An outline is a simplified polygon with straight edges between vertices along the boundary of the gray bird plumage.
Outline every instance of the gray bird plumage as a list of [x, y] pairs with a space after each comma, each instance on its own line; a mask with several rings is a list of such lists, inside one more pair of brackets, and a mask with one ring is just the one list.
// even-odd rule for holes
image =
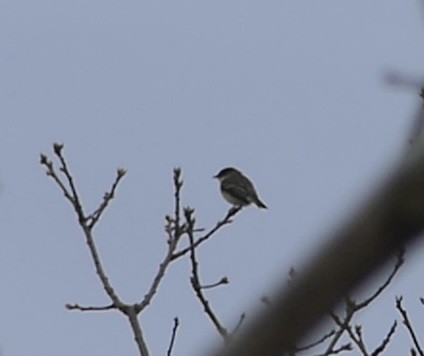
[[220, 182], [220, 186], [221, 192], [226, 201], [235, 206], [247, 206], [252, 203], [256, 204], [260, 208], [268, 208], [260, 199], [252, 182], [238, 170], [232, 167], [228, 167], [221, 170], [214, 178], [217, 178]]

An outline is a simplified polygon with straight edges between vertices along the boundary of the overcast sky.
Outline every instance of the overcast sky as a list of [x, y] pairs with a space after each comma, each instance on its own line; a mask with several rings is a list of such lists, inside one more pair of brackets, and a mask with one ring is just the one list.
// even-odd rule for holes
[[[259, 298], [271, 292], [275, 279], [282, 280], [291, 266], [301, 267], [334, 227], [365, 199], [402, 155], [419, 101], [415, 92], [386, 85], [384, 74], [394, 70], [421, 81], [423, 77], [424, 49], [424, 7], [420, 1], [261, 1], [116, 1], [0, 0], [0, 283], [0, 347], [2, 356], [42, 355], [81, 356], [138, 355], [126, 319], [116, 312], [94, 313], [68, 312], [64, 304], [104, 305], [109, 303], [96, 277], [85, 243], [70, 206], [39, 165], [39, 152], [51, 153], [51, 143], [62, 142], [87, 210], [94, 209], [113, 180], [117, 166], [129, 170], [113, 203], [94, 232], [105, 267], [119, 294], [129, 303], [141, 300], [166, 250], [164, 216], [172, 212], [172, 168], [180, 165], [184, 176], [183, 204], [195, 208], [199, 226], [208, 228], [225, 215], [229, 205], [222, 199], [212, 176], [225, 166], [236, 166], [252, 178], [269, 210], [246, 209], [228, 226], [199, 250], [201, 274], [207, 284], [228, 276], [231, 284], [208, 293], [211, 302], [227, 327], [232, 328], [243, 311], [249, 317], [260, 305]], [[219, 339], [190, 288], [188, 260], [181, 260], [172, 265], [152, 305], [140, 318], [151, 354], [165, 355], [175, 315], [181, 321], [174, 356], [194, 356]], [[402, 294], [418, 328], [424, 329], [424, 310], [417, 299], [424, 295], [422, 247], [418, 248], [380, 301], [362, 319], [369, 347], [379, 344], [395, 318], [394, 296]], [[387, 355], [408, 354], [410, 340], [400, 327]]]

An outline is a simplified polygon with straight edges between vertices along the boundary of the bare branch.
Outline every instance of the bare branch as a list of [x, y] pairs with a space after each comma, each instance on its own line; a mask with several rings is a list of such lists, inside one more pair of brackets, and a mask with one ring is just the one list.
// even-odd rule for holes
[[97, 307], [89, 306], [88, 307], [82, 306], [78, 304], [67, 304], [65, 305], [66, 309], [70, 310], [87, 311], [104, 311], [108, 310], [117, 309], [117, 307], [113, 304], [109, 304], [111, 305]]
[[74, 208], [76, 214], [80, 225], [86, 238], [86, 242], [90, 252], [95, 268], [97, 274], [106, 293], [118, 309], [124, 304], [117, 295], [108, 279], [101, 262], [99, 254], [96, 247], [92, 233], [92, 226], [86, 223], [88, 222], [83, 210], [81, 200], [78, 194], [74, 179], [68, 167], [66, 160], [63, 155], [63, 144], [55, 143], [53, 146], [55, 154], [59, 159], [61, 163], [60, 170], [64, 175], [70, 188], [69, 192], [65, 185], [55, 171], [53, 163], [48, 159], [46, 155], [41, 155], [40, 163], [46, 167], [48, 176], [52, 177], [64, 194]]
[[128, 317], [131, 326], [131, 330], [133, 331], [135, 342], [138, 347], [141, 356], [149, 356], [149, 354], [147, 346], [137, 317], [138, 313], [137, 306], [135, 305], [125, 305], [125, 309], [123, 311]]
[[54, 168], [54, 166], [51, 160], [44, 154], [40, 154], [40, 164], [46, 167], [46, 172], [47, 176], [51, 177], [59, 187], [62, 192], [67, 200], [70, 202], [78, 216], [79, 220], [83, 220], [84, 215], [81, 210], [81, 207], [76, 205], [74, 197], [71, 192], [67, 189], [65, 185], [59, 177], [56, 172]]
[[63, 155], [63, 144], [56, 143], [52, 146], [54, 147], [54, 151], [56, 155], [59, 159], [61, 163], [60, 170], [65, 176], [68, 184], [72, 193], [71, 196], [72, 197], [71, 201], [78, 216], [80, 223], [85, 223], [86, 218], [83, 209], [75, 183], [73, 177], [70, 172], [68, 168], [67, 163]]
[[[52, 177], [69, 202], [71, 203], [78, 218], [79, 224], [83, 231], [90, 254], [95, 267], [95, 270], [106, 293], [113, 303], [109, 306], [99, 307], [83, 307], [77, 304], [69, 304], [66, 306], [69, 310], [92, 311], [98, 311], [114, 309], [118, 309], [128, 317], [140, 355], [144, 356], [148, 356], [149, 354], [137, 317], [138, 310], [136, 305], [129, 305], [122, 302], [115, 291], [106, 274], [101, 261], [94, 239], [92, 232], [94, 226], [107, 207], [114, 195], [118, 184], [125, 174], [125, 170], [118, 169], [116, 178], [109, 193], [106, 194], [98, 209], [90, 216], [86, 218], [82, 205], [73, 177], [68, 167], [66, 160], [63, 155], [63, 145], [55, 143], [53, 147], [55, 153], [61, 163], [60, 170], [66, 179], [69, 190], [56, 173], [53, 163], [49, 160], [47, 156], [42, 154], [40, 158], [40, 163], [46, 167], [48, 176]], [[89, 219], [92, 222], [88, 223]]]
[[331, 337], [335, 335], [336, 331], [334, 329], [329, 332], [325, 334], [320, 338], [319, 339], [308, 344], [300, 347], [297, 347], [296, 350], [297, 351], [299, 352], [308, 350], [317, 346], [323, 343]]
[[[220, 221], [208, 232], [202, 237], [201, 237], [194, 242], [194, 247], [196, 248], [201, 244], [207, 240], [216, 233], [219, 229], [225, 225], [232, 223], [232, 218], [243, 208], [241, 207], [233, 207], [231, 208], [230, 208], [225, 217]], [[177, 259], [181, 257], [190, 251], [191, 247], [189, 246], [179, 251], [174, 253], [172, 257], [172, 260]]]
[[204, 310], [222, 338], [223, 338], [225, 344], [228, 344], [230, 340], [230, 336], [226, 328], [222, 325], [217, 316], [212, 309], [209, 302], [205, 296], [202, 291], [199, 274], [198, 268], [198, 262], [196, 258], [195, 249], [196, 249], [194, 239], [193, 232], [195, 221], [193, 214], [193, 210], [189, 208], [185, 208], [184, 210], [187, 226], [187, 233], [189, 238], [190, 246], [190, 258], [192, 270], [191, 283], [197, 297], [202, 305]]
[[174, 260], [173, 256], [181, 237], [185, 232], [185, 226], [182, 226], [180, 222], [180, 199], [181, 189], [183, 185], [183, 182], [181, 178], [181, 170], [178, 168], [174, 168], [174, 187], [175, 207], [174, 218], [167, 216], [165, 217], [166, 221], [165, 230], [168, 234], [168, 249], [164, 258], [160, 264], [157, 272], [149, 289], [141, 302], [137, 304], [137, 310], [141, 311], [148, 306], [156, 293], [161, 282], [170, 263]]
[[120, 310], [124, 304], [118, 296], [108, 278], [101, 262], [100, 256], [96, 247], [92, 233], [92, 230], [85, 224], [81, 226], [84, 232], [86, 239], [86, 243], [89, 249], [93, 262], [95, 266], [96, 273], [98, 276], [106, 293], [112, 301], [115, 306]]
[[174, 319], [174, 325], [172, 330], [171, 341], [170, 339], [170, 344], [167, 351], [167, 356], [171, 356], [172, 354], [173, 347], [175, 342], [177, 330], [179, 326], [179, 320], [176, 316]]
[[220, 285], [229, 284], [229, 280], [228, 277], [223, 277], [217, 282], [212, 284], [206, 285], [201, 286], [202, 289], [211, 289], [220, 286]]
[[335, 355], [341, 353], [345, 351], [352, 351], [353, 348], [352, 347], [351, 343], [346, 343], [337, 348], [324, 352], [326, 353], [315, 355], [318, 356], [324, 356]]
[[402, 320], [410, 335], [412, 339], [417, 352], [418, 352], [420, 356], [424, 356], [424, 353], [419, 343], [419, 341], [416, 335], [407, 313], [405, 309], [404, 309], [402, 305], [403, 297], [401, 296], [396, 298], [396, 307], [402, 316], [403, 320]]
[[125, 175], [126, 174], [126, 170], [122, 168], [118, 168], [116, 176], [115, 181], [114, 181], [110, 190], [104, 194], [103, 200], [97, 209], [91, 214], [87, 217], [87, 220], [89, 220], [88, 226], [91, 230], [94, 226], [99, 220], [101, 216], [107, 207], [111, 200], [115, 197], [115, 193], [118, 185], [121, 180]]
[[335, 314], [331, 312], [330, 315], [339, 327], [339, 329], [336, 333], [332, 341], [328, 347], [326, 352], [332, 352], [337, 342], [345, 331], [347, 332], [350, 338], [358, 348], [364, 356], [368, 356], [369, 355], [367, 351], [364, 343], [362, 339], [361, 328], [360, 326], [356, 326], [354, 331], [350, 324], [351, 321], [355, 312], [354, 309], [347, 307], [346, 309], [346, 313], [345, 317], [343, 321]]
[[236, 325], [231, 333], [231, 336], [235, 335], [240, 329], [246, 317], [245, 313], [242, 313], [240, 316], [238, 323]]
[[[181, 169], [177, 166], [174, 170], [173, 180], [175, 189], [174, 190], [175, 209], [174, 210], [175, 223], [176, 229], [179, 229], [180, 225], [180, 216], [181, 204], [180, 197], [181, 189], [183, 185], [183, 181], [181, 177]], [[176, 231], [175, 236], [179, 236], [179, 231]]]
[[356, 310], [358, 310], [366, 307], [381, 294], [390, 284], [394, 277], [397, 273], [404, 262], [404, 256], [405, 252], [403, 248], [398, 251], [396, 258], [397, 256], [396, 262], [391, 273], [389, 275], [384, 283], [368, 298], [361, 302], [356, 304], [355, 306]]
[[388, 332], [386, 336], [378, 347], [372, 352], [371, 356], [376, 356], [383, 352], [389, 343], [391, 338], [394, 334], [396, 330], [397, 324], [396, 320], [395, 320]]

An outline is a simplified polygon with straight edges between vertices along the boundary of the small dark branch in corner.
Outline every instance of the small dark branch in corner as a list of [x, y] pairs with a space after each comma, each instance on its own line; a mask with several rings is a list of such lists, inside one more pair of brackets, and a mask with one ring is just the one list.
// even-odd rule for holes
[[343, 352], [348, 352], [353, 350], [353, 348], [351, 343], [345, 343], [339, 347], [331, 349], [330, 351], [327, 351], [324, 353], [316, 355], [317, 356], [323, 356], [336, 355]]
[[108, 310], [117, 309], [115, 305], [111, 304], [110, 305], [97, 307], [89, 306], [88, 307], [82, 306], [78, 304], [67, 304], [65, 305], [66, 309], [70, 310], [87, 311], [104, 311]]
[[246, 318], [245, 312], [240, 315], [240, 317], [238, 322], [231, 333], [231, 336], [233, 336], [237, 334]]
[[361, 342], [357, 337], [358, 330], [356, 327], [356, 334], [352, 329], [350, 323], [353, 317], [354, 311], [352, 308], [346, 307], [346, 314], [342, 321], [335, 313], [331, 312], [329, 313], [331, 317], [335, 322], [338, 327], [339, 327], [326, 350], [325, 354], [330, 354], [334, 353], [335, 346], [345, 331], [348, 333], [350, 338], [359, 348], [363, 354], [367, 354], [366, 350], [364, 350], [364, 346]]
[[[366, 347], [362, 337], [362, 331], [360, 326], [356, 326], [354, 331], [350, 324], [353, 318], [354, 314], [360, 310], [365, 308], [377, 298], [381, 295], [384, 290], [388, 287], [404, 262], [404, 249], [397, 251], [395, 263], [391, 271], [385, 280], [376, 290], [371, 296], [360, 302], [356, 302], [352, 298], [348, 297], [345, 298], [345, 315], [342, 320], [337, 316], [333, 312], [329, 313], [331, 317], [339, 327], [329, 345], [326, 352], [332, 351], [343, 334], [346, 332], [357, 347], [361, 350], [362, 354], [367, 354]], [[383, 350], [387, 345], [383, 343], [373, 352], [379, 352], [379, 348], [383, 347]], [[385, 339], [388, 343], [392, 334], [391, 331]], [[392, 326], [390, 330], [394, 331], [396, 327]]]
[[174, 319], [174, 323], [172, 331], [170, 343], [167, 352], [167, 356], [171, 356], [172, 355], [172, 351], [175, 343], [176, 338], [177, 330], [179, 326], [179, 321], [178, 317], [175, 317]]
[[351, 339], [355, 342], [357, 346], [361, 351], [363, 355], [369, 355], [369, 354], [366, 348], [363, 338], [362, 329], [362, 325], [356, 325], [354, 329], [354, 333], [355, 333], [357, 337], [356, 341], [354, 340], [356, 339], [352, 338], [351, 332], [352, 332], [350, 327], [348, 328], [348, 332], [351, 337]]
[[366, 307], [381, 294], [390, 284], [404, 262], [404, 258], [405, 252], [403, 249], [397, 253], [396, 258], [396, 262], [391, 273], [389, 275], [386, 280], [370, 297], [359, 303], [354, 304], [355, 310], [355, 311]]
[[206, 298], [202, 291], [199, 274], [198, 267], [198, 262], [196, 258], [195, 248], [196, 250], [193, 233], [195, 223], [195, 219], [193, 215], [194, 210], [190, 208], [185, 208], [184, 212], [187, 225], [187, 234], [189, 238], [190, 248], [190, 258], [192, 270], [192, 275], [190, 279], [193, 289], [197, 297], [202, 305], [205, 312], [223, 339], [225, 344], [228, 344], [230, 340], [230, 336], [228, 332], [225, 327], [221, 324], [216, 315], [212, 309], [209, 302]]
[[386, 336], [378, 347], [372, 352], [371, 356], [377, 356], [382, 353], [389, 343], [391, 338], [394, 334], [396, 330], [397, 324], [396, 320], [395, 320], [388, 332]]
[[[195, 241], [194, 240], [193, 246], [196, 248], [201, 244], [207, 240], [216, 233], [219, 229], [225, 225], [232, 223], [232, 218], [243, 208], [241, 207], [234, 207], [230, 208], [225, 217], [220, 221], [208, 232], [202, 237], [201, 237]], [[181, 257], [187, 253], [191, 250], [190, 246], [179, 251], [174, 253], [172, 257], [173, 260]], [[193, 232], [199, 230], [195, 229], [197, 230], [193, 230]]]
[[[328, 355], [332, 355], [338, 354], [345, 351], [352, 351], [353, 349], [351, 343], [346, 343], [335, 349], [330, 353]], [[327, 355], [326, 353], [324, 356], [328, 356]]]
[[396, 307], [400, 313], [403, 319], [403, 323], [407, 329], [413, 342], [416, 349], [419, 354], [419, 355], [424, 356], [424, 353], [420, 345], [412, 325], [409, 319], [408, 315], [406, 311], [403, 307], [402, 304], [403, 298], [401, 295], [400, 297], [396, 297]]

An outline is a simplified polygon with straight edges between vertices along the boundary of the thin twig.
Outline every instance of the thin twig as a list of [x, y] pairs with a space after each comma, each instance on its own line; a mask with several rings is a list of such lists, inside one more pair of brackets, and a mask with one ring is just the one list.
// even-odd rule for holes
[[172, 330], [171, 341], [170, 339], [170, 344], [167, 351], [167, 356], [171, 356], [174, 344], [175, 343], [177, 330], [179, 326], [179, 320], [176, 316], [174, 319], [174, 325]]
[[54, 146], [54, 151], [61, 163], [60, 171], [64, 174], [67, 180], [72, 193], [72, 199], [73, 205], [77, 214], [79, 218], [80, 223], [85, 223], [85, 214], [80, 200], [74, 180], [68, 168], [67, 163], [63, 155], [63, 149], [64, 145], [62, 144], [56, 143], [52, 146]]
[[346, 314], [343, 321], [333, 312], [329, 312], [330, 317], [333, 319], [338, 326], [339, 327], [327, 348], [325, 352], [327, 353], [331, 353], [334, 348], [341, 337], [346, 330], [353, 316], [354, 315], [350, 313], [346, 313]]
[[231, 336], [233, 336], [237, 334], [237, 333], [240, 329], [246, 317], [246, 314], [244, 313], [242, 313], [239, 318], [238, 322], [231, 333]]
[[184, 209], [187, 226], [187, 234], [189, 238], [190, 246], [190, 258], [192, 270], [191, 283], [197, 297], [202, 305], [204, 310], [222, 338], [223, 338], [225, 344], [228, 344], [230, 340], [230, 336], [226, 328], [222, 325], [217, 316], [212, 309], [209, 302], [205, 296], [202, 291], [198, 269], [199, 269], [195, 251], [196, 247], [195, 246], [193, 232], [195, 221], [193, 215], [193, 210], [189, 208]]
[[403, 248], [397, 253], [396, 258], [396, 262], [391, 273], [389, 275], [386, 280], [370, 297], [359, 303], [356, 303], [356, 310], [362, 309], [363, 308], [367, 306], [374, 300], [388, 287], [395, 276], [403, 264], [404, 262], [404, 256], [405, 252]]
[[339, 327], [339, 329], [336, 333], [334, 338], [327, 349], [329, 353], [334, 347], [336, 343], [343, 333], [346, 331], [351, 339], [362, 353], [365, 356], [369, 355], [364, 344], [362, 339], [360, 327], [357, 326], [353, 332], [350, 322], [352, 320], [354, 313], [353, 309], [346, 308], [348, 309], [346, 313], [345, 317], [343, 321], [339, 318], [333, 313], [330, 313], [330, 315]]
[[206, 285], [201, 286], [202, 289], [211, 289], [225, 284], [229, 284], [229, 280], [228, 277], [222, 277], [218, 282]]
[[401, 295], [400, 297], [396, 297], [396, 307], [402, 316], [403, 320], [403, 323], [407, 329], [413, 341], [415, 347], [420, 356], [424, 356], [424, 353], [419, 343], [419, 341], [416, 335], [407, 313], [405, 309], [404, 309], [402, 305], [403, 298]]
[[388, 332], [386, 336], [378, 347], [372, 352], [371, 356], [376, 356], [383, 352], [389, 343], [391, 338], [394, 334], [396, 330], [397, 325], [397, 321], [395, 320]]
[[316, 356], [324, 356], [335, 355], [345, 351], [352, 351], [352, 344], [350, 343], [345, 343], [339, 347], [326, 352], [321, 354], [315, 355]]
[[[333, 312], [329, 313], [331, 317], [339, 327], [333, 338], [327, 348], [327, 352], [331, 352], [345, 331], [347, 332], [354, 343], [355, 343], [364, 355], [367, 352], [359, 329], [357, 328], [355, 334], [351, 328], [350, 323], [355, 313], [366, 307], [378, 297], [390, 284], [404, 262], [404, 251], [402, 248], [397, 254], [395, 263], [392, 270], [384, 281], [371, 296], [365, 299], [361, 302], [357, 302], [348, 297], [345, 298], [346, 308], [346, 314], [342, 322]], [[386, 346], [383, 341], [382, 345]]]
[[327, 333], [317, 340], [312, 342], [307, 345], [306, 345], [299, 347], [296, 348], [296, 351], [300, 352], [301, 351], [305, 351], [317, 346], [321, 344], [331, 337], [335, 335], [336, 331], [334, 329]]
[[91, 230], [94, 226], [99, 220], [101, 216], [107, 207], [111, 200], [115, 197], [115, 193], [118, 185], [121, 180], [125, 175], [126, 174], [126, 170], [122, 168], [118, 168], [117, 171], [115, 181], [114, 181], [110, 190], [104, 194], [103, 200], [97, 209], [91, 214], [87, 217], [87, 220], [90, 220], [88, 226]]
[[168, 267], [173, 260], [173, 256], [182, 235], [185, 231], [185, 227], [180, 225], [180, 199], [181, 189], [183, 185], [183, 182], [181, 178], [181, 170], [178, 168], [174, 168], [174, 198], [175, 196], [174, 218], [166, 216], [167, 224], [165, 228], [168, 234], [168, 248], [164, 258], [160, 264], [157, 272], [147, 292], [144, 296], [141, 302], [137, 304], [138, 311], [141, 311], [148, 306], [156, 293]]
[[[225, 225], [232, 223], [231, 217], [232, 218], [243, 208], [239, 207], [233, 208], [235, 207], [231, 208], [230, 208], [225, 217], [220, 221], [208, 232], [202, 237], [201, 237], [194, 242], [194, 247], [196, 248], [201, 244], [207, 240], [216, 233], [219, 229]], [[177, 259], [181, 257], [190, 251], [191, 247], [192, 246], [189, 246], [173, 254], [172, 259], [173, 260]]]
[[109, 304], [111, 305], [97, 307], [91, 306], [86, 307], [78, 304], [66, 304], [65, 307], [69, 310], [89, 311], [104, 311], [108, 310], [117, 309], [115, 305], [113, 304]]
[[69, 169], [65, 158], [63, 155], [63, 144], [54, 143], [54, 151], [61, 163], [60, 170], [64, 175], [70, 188], [71, 194], [65, 186], [65, 185], [55, 171], [53, 163], [45, 155], [41, 155], [40, 163], [47, 168], [47, 173], [58, 185], [73, 207], [85, 236], [87, 245], [89, 249], [93, 263], [94, 263], [96, 272], [106, 293], [118, 309], [124, 304], [117, 295], [108, 279], [101, 262], [99, 254], [96, 247], [92, 233], [92, 229], [87, 222], [87, 217], [85, 216], [83, 207], [72, 175]]

